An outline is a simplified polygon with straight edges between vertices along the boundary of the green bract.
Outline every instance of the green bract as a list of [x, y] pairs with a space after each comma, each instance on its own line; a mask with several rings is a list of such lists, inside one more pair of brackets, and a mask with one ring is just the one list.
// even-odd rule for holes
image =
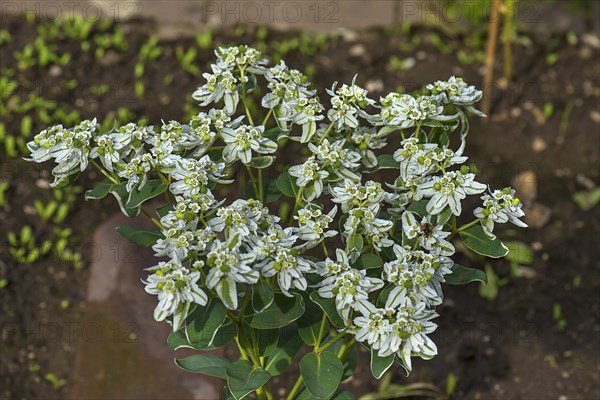
[[[161, 261], [148, 268], [145, 290], [159, 299], [153, 316], [170, 324], [174, 330], [167, 340], [172, 349], [187, 348], [208, 350], [236, 343], [241, 359], [229, 360], [209, 354], [199, 354], [175, 361], [184, 370], [223, 378], [225, 398], [272, 398], [268, 379], [283, 373], [297, 360], [300, 375], [287, 398], [353, 398], [337, 386], [355, 371], [358, 344], [369, 350], [374, 378], [379, 378], [395, 363], [410, 371], [412, 357], [433, 358], [438, 350], [429, 336], [435, 329], [435, 307], [443, 302], [443, 283], [455, 285], [487, 279], [484, 272], [453, 263], [456, 241], [484, 257], [504, 257], [508, 248], [492, 233], [496, 223], [510, 222], [523, 227], [521, 205], [510, 188], [489, 192], [465, 163], [464, 148], [468, 130], [467, 113], [482, 114], [473, 107], [482, 93], [456, 77], [427, 86], [431, 93], [416, 96], [393, 92], [376, 101], [354, 81], [327, 89], [331, 106], [327, 111], [304, 75], [283, 63], [270, 67], [257, 50], [240, 46], [218, 49], [211, 73], [203, 74], [207, 82], [193, 94], [202, 106], [214, 106], [195, 115], [189, 123], [163, 122], [161, 126], [145, 126], [133, 123], [102, 133], [94, 119], [68, 129], [58, 125], [41, 132], [28, 144], [33, 162], [56, 161], [54, 186], [67, 185], [91, 164], [107, 178], [85, 194], [87, 199], [98, 199], [113, 193], [124, 213], [132, 218], [142, 212], [154, 222], [156, 230], [140, 230], [125, 225], [117, 231], [138, 245], [151, 246]], [[464, 212], [463, 200], [470, 195], [481, 195], [481, 206], [474, 210], [475, 219], [461, 226], [456, 222]], [[380, 168], [396, 174], [394, 181], [378, 182]], [[248, 186], [232, 186], [229, 199], [217, 198], [233, 182], [245, 182], [248, 177]], [[147, 209], [149, 200], [168, 202], [155, 211]], [[266, 180], [264, 170], [281, 171], [275, 179]], [[304, 145], [310, 155], [302, 160], [295, 159]], [[280, 216], [265, 206], [268, 202], [279, 207]], [[250, 103], [265, 113], [251, 113]], [[295, 165], [282, 165], [280, 156]], [[245, 197], [235, 200], [235, 189]]]

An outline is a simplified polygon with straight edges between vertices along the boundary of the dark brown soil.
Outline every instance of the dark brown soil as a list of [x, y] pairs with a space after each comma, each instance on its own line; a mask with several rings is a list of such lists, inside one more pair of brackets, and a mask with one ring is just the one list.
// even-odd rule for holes
[[[535, 259], [527, 278], [510, 278], [507, 261], [492, 263], [497, 275], [509, 278], [492, 302], [479, 297], [477, 285], [445, 288], [447, 300], [441, 309], [435, 338], [440, 355], [429, 362], [415, 362], [413, 375], [405, 379], [397, 369], [394, 382], [430, 382], [444, 389], [449, 373], [458, 378], [453, 398], [510, 399], [600, 399], [600, 324], [599, 320], [600, 256], [600, 207], [584, 212], [572, 201], [572, 194], [585, 188], [580, 182], [600, 183], [600, 141], [598, 108], [600, 59], [598, 50], [583, 43], [569, 44], [564, 37], [534, 37], [527, 46], [515, 46], [514, 83], [494, 99], [494, 114], [486, 121], [472, 121], [468, 153], [484, 174], [482, 180], [498, 188], [511, 184], [511, 179], [524, 171], [533, 171], [537, 177], [537, 204], [550, 208], [551, 219], [538, 229], [504, 230], [504, 236], [524, 241], [535, 249]], [[0, 292], [2, 319], [0, 398], [67, 398], [75, 359], [75, 347], [84, 300], [87, 270], [74, 270], [72, 265], [47, 258], [30, 265], [19, 265], [8, 255], [6, 234], [28, 224], [41, 239], [48, 231], [30, 211], [34, 198], [51, 199], [51, 191], [35, 186], [48, 177], [49, 165], [37, 166], [3, 155], [0, 164], [3, 181], [9, 182], [8, 205], [0, 211], [2, 222], [2, 245], [1, 276], [9, 282]], [[158, 61], [147, 65], [144, 79], [146, 94], [140, 101], [135, 95], [133, 69], [140, 46], [152, 30], [152, 22], [126, 23], [128, 51], [109, 51], [101, 61], [79, 51], [79, 43], [67, 38], [57, 41], [59, 52], [71, 52], [73, 61], [52, 77], [47, 69], [16, 70], [15, 80], [30, 86], [21, 89], [24, 98], [32, 92], [52, 99], [67, 111], [78, 109], [83, 117], [114, 117], [119, 107], [129, 108], [136, 119], [146, 116], [152, 121], [186, 118], [185, 105], [195, 105], [189, 96], [202, 79], [181, 70], [174, 49], [194, 45], [193, 38], [161, 43], [163, 54]], [[373, 87], [373, 98], [400, 86], [413, 91], [432, 81], [454, 74], [462, 76], [469, 82], [481, 86], [480, 63], [462, 64], [456, 58], [457, 49], [466, 49], [461, 37], [450, 38], [427, 29], [416, 29], [406, 35], [381, 31], [360, 32], [355, 38], [330, 39], [323, 50], [310, 55], [295, 51], [285, 56], [287, 64], [297, 68], [314, 65], [314, 85], [322, 90], [334, 81], [349, 82], [357, 71], [359, 84]], [[91, 203], [77, 202], [64, 225], [72, 228], [86, 262], [90, 261], [89, 245], [94, 227], [116, 209], [111, 198]], [[3, 21], [0, 28], [10, 31], [13, 41], [0, 47], [1, 68], [15, 68], [14, 52], [35, 39], [35, 26], [18, 21]], [[364, 368], [348, 385], [360, 394], [377, 389], [377, 385]], [[216, 44], [254, 42], [252, 31], [239, 38], [232, 32], [216, 33]], [[397, 72], [388, 65], [391, 56], [416, 58], [415, 68]], [[3, 120], [8, 132], [20, 132], [22, 114], [11, 113]], [[428, 39], [434, 32], [456, 48], [444, 55]], [[198, 50], [197, 65], [204, 69], [213, 58], [212, 50]], [[567, 326], [562, 332], [553, 318], [553, 309], [559, 304]], [[73, 90], [48, 90], [73, 78], [80, 84]], [[56, 389], [45, 377], [48, 372], [66, 380], [66, 384]], [[109, 85], [108, 93], [91, 96], [89, 87], [102, 84]], [[566, 130], [561, 134], [563, 110], [574, 105]], [[409, 51], [399, 46], [420, 35], [422, 43]], [[554, 113], [546, 120], [539, 116], [546, 102], [554, 105]], [[267, 43], [297, 34], [269, 32]], [[79, 183], [88, 189], [98, 177], [82, 176]], [[545, 56], [556, 53], [558, 61], [550, 66]], [[44, 127], [34, 114], [34, 132]], [[482, 267], [480, 260], [463, 260], [468, 265]], [[163, 77], [171, 73], [172, 82], [165, 84]], [[565, 133], [563, 144], [556, 142]], [[366, 365], [364, 354], [359, 365]]]

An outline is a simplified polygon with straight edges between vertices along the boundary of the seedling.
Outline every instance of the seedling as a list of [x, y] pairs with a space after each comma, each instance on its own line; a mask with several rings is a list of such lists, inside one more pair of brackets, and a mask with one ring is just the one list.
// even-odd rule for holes
[[563, 315], [561, 305], [558, 303], [554, 303], [553, 306], [552, 310], [553, 320], [556, 324], [557, 329], [561, 332], [565, 331], [567, 327], [567, 322]]
[[195, 38], [196, 42], [200, 49], [206, 50], [212, 48], [213, 46], [213, 35], [211, 30], [205, 30], [205, 31], [201, 33], [196, 35]]
[[180, 47], [176, 47], [176, 57], [180, 64], [182, 69], [187, 72], [196, 77], [200, 72], [200, 70], [196, 64], [197, 49], [190, 47], [187, 51]]

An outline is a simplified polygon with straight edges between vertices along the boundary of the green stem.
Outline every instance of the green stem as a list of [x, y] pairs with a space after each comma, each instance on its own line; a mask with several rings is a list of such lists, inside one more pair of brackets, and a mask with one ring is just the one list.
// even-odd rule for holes
[[290, 215], [290, 218], [288, 224], [293, 220], [293, 217], [297, 209], [301, 202], [301, 198], [304, 187], [299, 187], [299, 189], [297, 193], [296, 193], [294, 206], [292, 211]]
[[160, 229], [163, 230], [165, 229], [163, 225], [147, 210], [143, 207], [141, 207], [141, 211]]
[[91, 160], [91, 163], [107, 178], [112, 182], [117, 185], [121, 184], [115, 177], [111, 175], [99, 164], [94, 160]]
[[332, 121], [321, 138], [318, 142], [317, 145], [320, 145], [326, 137], [333, 126], [334, 124]]
[[460, 228], [453, 230], [449, 238], [453, 237], [456, 234], [474, 225], [479, 222], [479, 219], [475, 219], [469, 223], [461, 226]]
[[266, 126], [266, 124], [269, 118], [273, 112], [273, 109], [270, 109], [267, 114], [262, 123], [263, 126]]
[[328, 253], [327, 248], [325, 244], [325, 243], [324, 239], [321, 243], [324, 251], [325, 257], [328, 257]]
[[328, 342], [323, 346], [318, 348], [315, 348], [314, 352], [317, 353], [321, 353], [334, 344], [340, 339], [346, 335], [346, 333], [344, 332], [342, 332], [340, 333], [334, 337]]
[[303, 381], [303, 378], [301, 374], [296, 381], [290, 392], [287, 397], [287, 400], [292, 400], [302, 385]]
[[264, 203], [264, 189], [263, 184], [262, 169], [258, 169], [258, 187], [259, 193], [258, 191], [257, 195], [262, 203]]
[[322, 338], [324, 329], [327, 319], [327, 316], [324, 312], [323, 315], [320, 326], [319, 330], [318, 339], [315, 347], [315, 351], [316, 353], [318, 348], [319, 348]]
[[251, 180], [251, 183], [253, 187], [255, 196], [259, 197], [259, 191], [256, 184], [256, 179], [255, 179], [251, 169], [247, 164], [246, 167], [248, 173]]

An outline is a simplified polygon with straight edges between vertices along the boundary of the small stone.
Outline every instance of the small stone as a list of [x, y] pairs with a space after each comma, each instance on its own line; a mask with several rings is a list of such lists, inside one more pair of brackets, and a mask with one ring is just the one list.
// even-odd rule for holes
[[525, 207], [525, 214], [524, 221], [528, 224], [530, 228], [539, 229], [545, 226], [550, 220], [552, 213], [551, 209], [548, 207], [536, 202], [529, 206]]
[[538, 241], [532, 242], [530, 246], [533, 251], [541, 251], [543, 249], [543, 245], [542, 242]]
[[120, 55], [116, 52], [112, 50], [108, 50], [98, 61], [98, 65], [99, 64], [106, 67], [112, 66], [116, 64], [120, 61]]
[[366, 47], [362, 44], [358, 43], [350, 47], [349, 51], [349, 55], [353, 57], [364, 57], [368, 54], [367, 53]]
[[567, 350], [563, 352], [563, 356], [566, 358], [569, 358], [573, 356], [573, 351], [571, 350]]
[[561, 373], [561, 377], [564, 379], [568, 379], [570, 376], [570, 375], [568, 371], [564, 371]]
[[600, 48], [600, 37], [596, 35], [588, 33], [584, 34], [583, 34], [581, 38], [584, 43], [593, 48], [598, 49]]
[[61, 76], [63, 71], [61, 67], [57, 65], [52, 65], [50, 68], [48, 73], [50, 77], [55, 78]]
[[537, 153], [544, 151], [547, 147], [547, 145], [546, 141], [542, 138], [538, 136], [536, 136], [533, 141], [532, 146], [532, 150]]
[[37, 211], [36, 210], [33, 206], [29, 205], [25, 205], [23, 208], [24, 213], [28, 215], [36, 215]]
[[340, 27], [339, 32], [345, 42], [353, 42], [357, 40], [359, 36], [357, 32], [353, 30], [346, 28], [341, 28]]
[[521, 108], [517, 107], [512, 107], [510, 111], [510, 114], [512, 118], [517, 118], [521, 116], [522, 115], [522, 111]]
[[41, 179], [37, 179], [35, 184], [38, 188], [43, 189], [50, 189], [50, 184], [48, 180], [40, 178]]
[[592, 110], [589, 115], [593, 122], [594, 121], [596, 123], [600, 123], [600, 112], [596, 110]]
[[537, 197], [537, 177], [536, 173], [532, 170], [526, 170], [513, 178], [512, 182], [512, 186], [515, 188], [517, 197], [525, 204], [529, 204], [533, 202]]
[[380, 79], [370, 79], [372, 80], [368, 80], [365, 84], [365, 88], [370, 92], [382, 92], [384, 89], [384, 84], [382, 80]]
[[416, 59], [420, 61], [424, 60], [427, 56], [427, 54], [423, 51], [421, 50], [416, 53]]
[[591, 48], [587, 47], [582, 47], [579, 51], [579, 57], [584, 60], [585, 60], [589, 59], [592, 55], [593, 52]]
[[484, 355], [489, 358], [493, 357], [494, 356], [496, 352], [494, 348], [490, 347], [489, 347], [484, 350]]

